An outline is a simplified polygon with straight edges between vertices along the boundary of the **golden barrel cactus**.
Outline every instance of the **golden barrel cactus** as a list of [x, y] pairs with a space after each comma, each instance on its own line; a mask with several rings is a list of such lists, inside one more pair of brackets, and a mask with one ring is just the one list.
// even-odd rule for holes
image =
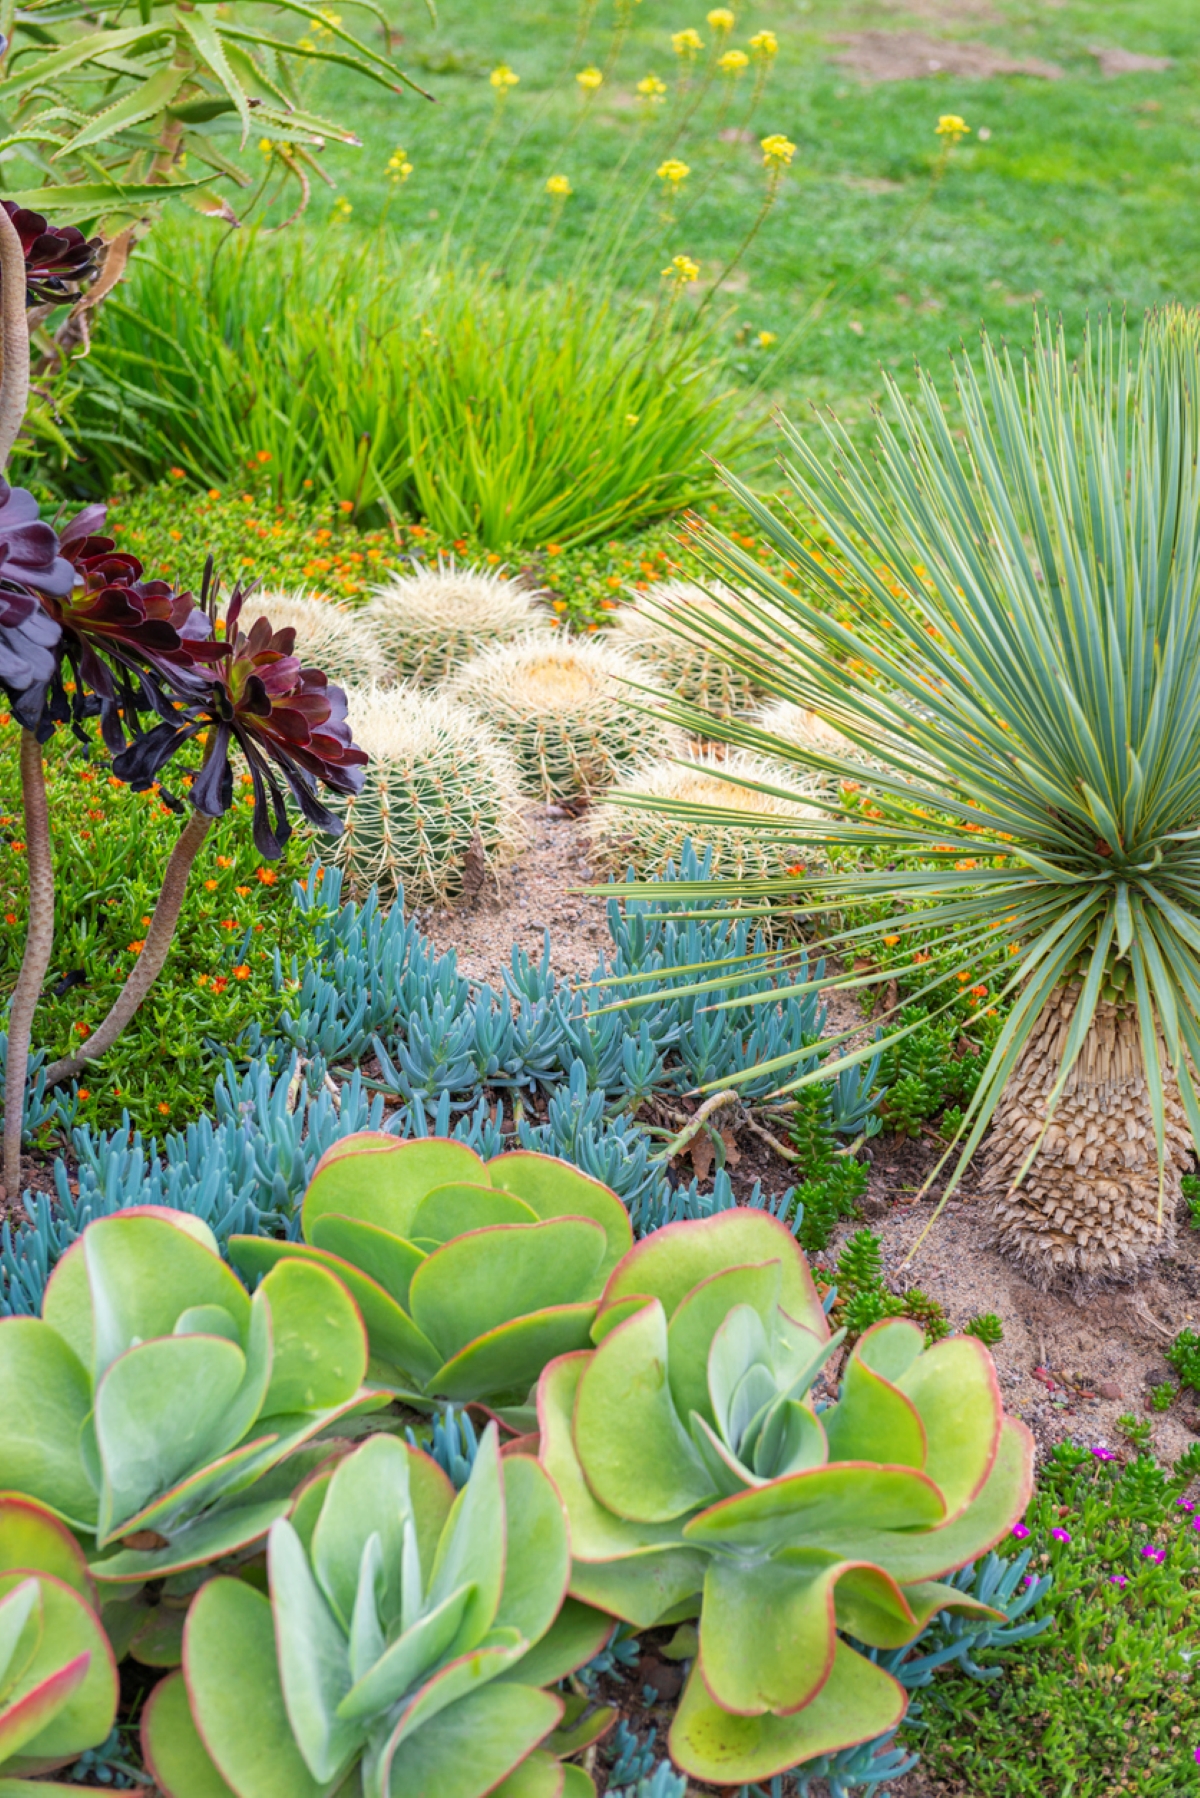
[[546, 614], [532, 591], [505, 577], [504, 573], [459, 565], [451, 558], [408, 575], [397, 575], [377, 592], [364, 612], [391, 678], [432, 686], [487, 646], [521, 637], [544, 621]]
[[735, 593], [718, 585], [709, 590], [688, 580], [670, 580], [655, 584], [651, 592], [612, 615], [613, 641], [650, 667], [661, 684], [682, 699], [719, 718], [728, 718], [748, 710], [761, 692], [745, 673], [733, 667], [715, 643], [703, 643], [681, 633], [675, 620], [699, 613], [718, 622], [724, 615], [713, 597], [737, 604]]
[[321, 668], [330, 680], [345, 687], [368, 685], [386, 679], [386, 666], [373, 631], [361, 610], [351, 610], [334, 602], [308, 596], [303, 590], [295, 592], [271, 591], [254, 593], [246, 604], [243, 616], [250, 623], [258, 614], [268, 617], [274, 629], [295, 628], [295, 653], [305, 665]]

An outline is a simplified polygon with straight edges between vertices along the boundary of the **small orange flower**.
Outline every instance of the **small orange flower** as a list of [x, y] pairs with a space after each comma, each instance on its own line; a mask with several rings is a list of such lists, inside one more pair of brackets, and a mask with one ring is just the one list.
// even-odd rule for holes
[[232, 931], [237, 928], [236, 919], [229, 918], [221, 921], [221, 928], [225, 930]]
[[186, 478], [184, 469], [177, 467], [171, 467], [168, 472], [173, 479], [180, 480]]
[[218, 976], [212, 982], [212, 988], [215, 994], [222, 994], [226, 989], [228, 985], [228, 979], [224, 976]]
[[898, 943], [900, 939], [898, 934], [890, 934], [884, 936], [882, 940], [885, 946], [890, 947], [894, 946]]
[[206, 890], [211, 891], [215, 890], [219, 883], [214, 879], [209, 879], [204, 882], [204, 886]]
[[217, 856], [217, 865], [223, 869], [227, 869], [233, 866], [232, 858], [221, 856]]
[[250, 895], [251, 887], [240, 885], [235, 888], [235, 893], [239, 896], [244, 897]]
[[971, 973], [967, 970], [959, 970], [955, 977], [960, 984], [965, 985], [971, 978]]
[[244, 981], [250, 978], [251, 970], [248, 964], [240, 964], [233, 969], [235, 980]]
[[985, 985], [975, 985], [970, 988], [970, 993], [973, 998], [980, 1000], [988, 996], [988, 987]]
[[82, 1087], [78, 1089], [78, 1098], [83, 1101], [90, 1099], [91, 1095], [90, 1089]]
[[927, 963], [930, 959], [930, 952], [922, 950], [918, 950], [913, 953], [913, 958], [914, 963]]
[[10, 912], [5, 914], [5, 921], [9, 926], [17, 924], [17, 915]]
[[339, 510], [344, 514], [348, 514], [353, 511], [354, 507], [353, 501], [347, 500], [343, 500], [339, 502]]
[[208, 985], [210, 977], [206, 974], [202, 973], [196, 976], [196, 984], [202, 987]]
[[277, 883], [278, 875], [275, 870], [265, 867], [260, 867], [256, 872], [256, 877], [264, 886], [271, 886]]
[[145, 945], [144, 939], [135, 939], [129, 943], [128, 948], [129, 952], [140, 954]]
[[74, 1027], [75, 1032], [82, 1037], [87, 1037], [90, 1033], [90, 1026], [83, 1022], [77, 1022]]
[[163, 1115], [169, 1115], [171, 1108], [169, 1103], [165, 1101], [159, 1101], [157, 1107], [158, 1112]]
[[25, 852], [26, 846], [23, 841], [13, 841], [10, 846], [14, 853], [20, 854]]

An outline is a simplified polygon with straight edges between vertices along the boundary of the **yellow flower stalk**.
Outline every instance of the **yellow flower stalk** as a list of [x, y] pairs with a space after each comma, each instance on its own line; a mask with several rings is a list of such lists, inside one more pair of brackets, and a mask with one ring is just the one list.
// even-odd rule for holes
[[703, 42], [695, 28], [687, 28], [672, 34], [672, 47], [676, 54], [682, 57], [692, 57], [703, 48]]
[[389, 179], [393, 185], [398, 185], [406, 181], [413, 171], [413, 164], [408, 160], [404, 148], [398, 148], [388, 160], [386, 167]]
[[724, 74], [731, 76], [736, 76], [743, 72], [749, 65], [749, 57], [744, 51], [734, 49], [725, 53], [717, 60], [717, 68]]
[[969, 134], [971, 129], [960, 115], [948, 114], [940, 116], [936, 129], [936, 134], [947, 139], [950, 147], [957, 143], [963, 137]]
[[763, 166], [780, 169], [789, 166], [795, 153], [796, 145], [780, 133], [775, 133], [762, 138], [760, 146], [763, 152]]
[[778, 52], [778, 41], [775, 33], [769, 30], [762, 30], [750, 38], [750, 47], [755, 56], [764, 60], [773, 58]]
[[712, 30], [721, 35], [726, 35], [732, 30], [735, 24], [735, 16], [729, 8], [719, 7], [709, 11], [706, 16], [706, 21]]
[[663, 276], [672, 279], [676, 286], [681, 287], [698, 279], [700, 271], [699, 264], [689, 256], [681, 254], [673, 257], [671, 263], [662, 272]]
[[690, 173], [690, 166], [676, 158], [668, 158], [658, 168], [656, 172], [658, 178], [676, 187], [686, 179]]
[[603, 84], [604, 78], [602, 71], [594, 66], [590, 66], [577, 73], [575, 78], [578, 85], [586, 92], [594, 92]]
[[563, 174], [550, 175], [545, 184], [545, 192], [549, 195], [556, 198], [566, 198], [573, 192], [569, 177]]
[[640, 80], [636, 85], [636, 92], [653, 104], [661, 102], [667, 91], [666, 85], [655, 74], [649, 74]]
[[489, 78], [490, 84], [499, 96], [503, 96], [520, 81], [520, 77], [507, 65], [501, 64], [491, 71]]

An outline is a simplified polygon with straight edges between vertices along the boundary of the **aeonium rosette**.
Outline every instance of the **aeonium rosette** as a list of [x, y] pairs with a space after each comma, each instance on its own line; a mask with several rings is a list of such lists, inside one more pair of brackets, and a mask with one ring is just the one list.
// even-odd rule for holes
[[26, 306], [38, 303], [52, 306], [76, 298], [80, 288], [94, 277], [103, 240], [98, 237], [88, 240], [76, 226], [52, 224], [38, 212], [17, 206], [11, 199], [0, 202], [11, 221], [21, 244], [26, 274]]
[[217, 619], [211, 571], [206, 569], [203, 612], [212, 627], [210, 635], [187, 642], [189, 666], [173, 669], [173, 684], [181, 699], [172, 717], [140, 736], [114, 760], [114, 772], [138, 791], [150, 786], [181, 744], [205, 732], [204, 762], [191, 787], [191, 802], [202, 815], [215, 818], [224, 814], [233, 802], [232, 750], [236, 744], [245, 758], [254, 784], [254, 842], [265, 858], [277, 857], [291, 833], [284, 796], [272, 768], [279, 768], [304, 817], [322, 831], [339, 835], [343, 825], [317, 798], [316, 781], [349, 796], [359, 791], [368, 757], [352, 743], [345, 693], [320, 670], [304, 667], [294, 653], [295, 629], [273, 630], [267, 618], [259, 616], [246, 632], [239, 627], [248, 592], [236, 586], [223, 621]]

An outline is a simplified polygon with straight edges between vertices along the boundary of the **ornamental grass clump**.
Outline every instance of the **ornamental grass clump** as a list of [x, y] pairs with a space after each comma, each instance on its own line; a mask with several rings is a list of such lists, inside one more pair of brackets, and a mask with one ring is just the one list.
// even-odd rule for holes
[[254, 604], [264, 611], [275, 630], [294, 630], [294, 652], [305, 665], [321, 668], [330, 680], [348, 688], [367, 686], [387, 679], [388, 669], [375, 636], [360, 610], [351, 610], [332, 601], [306, 596], [304, 592], [263, 591], [255, 594]]
[[572, 1546], [571, 1595], [642, 1627], [697, 1617], [697, 1652], [670, 1731], [671, 1759], [692, 1778], [725, 1786], [770, 1779], [799, 1763], [883, 1735], [902, 1721], [906, 1691], [868, 1652], [901, 1648], [944, 1609], [990, 1614], [943, 1578], [1001, 1540], [1026, 1508], [1032, 1487], [1033, 1441], [1025, 1425], [1004, 1415], [992, 1358], [979, 1340], [956, 1336], [927, 1349], [923, 1331], [909, 1319], [887, 1319], [864, 1331], [845, 1364], [835, 1401], [816, 1411], [812, 1390], [844, 1338], [830, 1331], [804, 1256], [785, 1226], [762, 1212], [735, 1210], [700, 1222], [668, 1225], [634, 1247], [609, 1278], [590, 1334], [593, 1347], [562, 1356], [545, 1369], [538, 1386], [539, 1456], [568, 1509]]
[[463, 666], [447, 690], [488, 724], [515, 757], [524, 793], [547, 800], [590, 798], [642, 762], [682, 746], [678, 732], [643, 707], [663, 694], [650, 680], [643, 662], [596, 638], [558, 638], [533, 635], [486, 651]]
[[[652, 668], [660, 684], [702, 710], [725, 718], [744, 712], [754, 704], [760, 690], [711, 647], [679, 632], [675, 618], [699, 611], [712, 611], [712, 599], [703, 587], [687, 580], [669, 580], [655, 583], [652, 601], [638, 602], [621, 607], [612, 618], [613, 641]], [[715, 589], [724, 602], [736, 604], [736, 596], [727, 589]]]
[[477, 718], [442, 695], [399, 687], [350, 693], [349, 719], [356, 742], [370, 757], [362, 788], [339, 808], [345, 827], [333, 848], [332, 859], [344, 869], [351, 891], [362, 899], [375, 886], [385, 906], [402, 895], [409, 905], [442, 905], [473, 894], [515, 856], [525, 837], [517, 770], [510, 755]]
[[437, 568], [419, 568], [410, 575], [398, 576], [378, 591], [366, 609], [363, 620], [374, 635], [383, 664], [391, 678], [427, 685], [438, 683], [485, 648], [525, 636], [545, 620], [544, 609], [537, 604], [538, 594], [494, 572], [457, 564], [452, 557], [438, 562]]
[[[703, 529], [699, 541], [723, 574], [756, 594], [736, 620], [692, 617], [684, 627], [874, 758], [869, 806], [830, 794], [806, 835], [834, 852], [835, 869], [807, 882], [805, 909], [832, 918], [825, 945], [849, 962], [878, 924], [841, 924], [842, 908], [890, 902], [891, 957], [834, 982], [868, 988], [902, 978], [924, 1014], [946, 1012], [980, 952], [1009, 951], [993, 1001], [1012, 1003], [947, 1155], [958, 1154], [947, 1197], [993, 1123], [983, 1171], [1000, 1246], [1040, 1285], [1131, 1276], [1171, 1245], [1181, 1180], [1200, 1135], [1200, 1051], [1200, 315], [1174, 307], [1149, 318], [1132, 368], [1123, 331], [1100, 330], [1073, 362], [1061, 335], [1040, 324], [1023, 367], [983, 338], [981, 379], [965, 359], [958, 364], [954, 421], [927, 375], [915, 403], [890, 389], [899, 428], [881, 422], [876, 458], [867, 462], [835, 420], [823, 426], [837, 457], [832, 467], [789, 426], [787, 479], [834, 548], [832, 556], [773, 516], [745, 486], [729, 478], [757, 525], [822, 602], [792, 593], [733, 542]], [[779, 737], [769, 745], [776, 758], [851, 784], [863, 774], [851, 755]], [[718, 734], [763, 752], [768, 733], [729, 721]], [[784, 882], [757, 885], [765, 902], [789, 904]], [[700, 714], [676, 701], [665, 714], [694, 729]], [[857, 1049], [824, 1067], [822, 1078], [867, 1053]], [[904, 1021], [887, 1039], [898, 1043], [920, 1025]]]
[[[690, 839], [699, 851], [712, 847], [711, 875], [738, 882], [780, 876], [813, 852], [793, 827], [797, 819], [813, 820], [820, 815], [798, 794], [792, 774], [743, 752], [722, 759], [706, 751], [680, 761], [663, 761], [637, 773], [630, 786], [609, 793], [589, 820], [588, 833], [597, 865], [618, 875], [631, 867], [639, 879], [661, 879], [669, 862], [679, 866], [685, 845]], [[674, 802], [670, 816], [655, 809], [658, 799]], [[724, 815], [721, 824], [711, 823], [712, 808], [720, 806]], [[778, 791], [767, 793], [763, 786], [772, 780]], [[694, 824], [686, 807], [696, 807]]]

